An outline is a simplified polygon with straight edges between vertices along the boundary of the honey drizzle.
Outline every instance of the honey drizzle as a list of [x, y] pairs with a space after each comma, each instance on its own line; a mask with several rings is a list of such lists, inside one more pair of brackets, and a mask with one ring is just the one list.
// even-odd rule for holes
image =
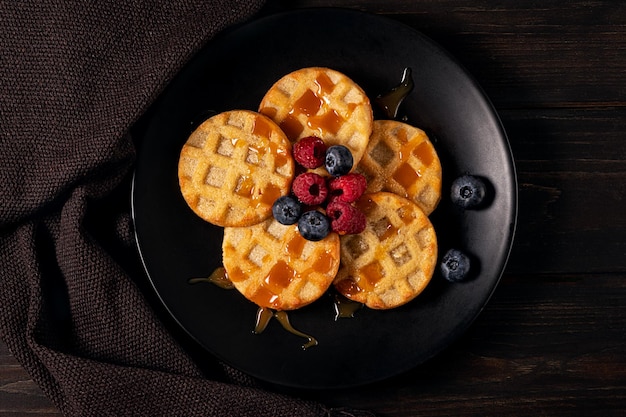
[[408, 161], [412, 155], [419, 160], [426, 170], [433, 162], [435, 153], [432, 148], [432, 145], [426, 140], [414, 140], [406, 143], [402, 147], [398, 153], [399, 164], [392, 176], [395, 181], [403, 187], [406, 191], [404, 196], [407, 197], [411, 194], [415, 193], [419, 180], [422, 176], [422, 172], [421, 168], [414, 168]]
[[261, 117], [257, 117], [254, 121], [253, 129], [252, 133], [263, 138], [269, 138], [273, 130], [269, 122]]
[[364, 289], [360, 287], [354, 277], [349, 277], [340, 281], [335, 284], [337, 288], [340, 292], [349, 296], [352, 295], [356, 295], [364, 291]]
[[236, 138], [231, 138], [231, 143], [234, 149], [241, 148], [247, 148], [248, 155], [252, 155], [254, 162], [250, 163], [246, 165], [247, 169], [238, 179], [235, 187], [234, 192], [243, 197], [250, 199], [255, 209], [267, 207], [271, 207], [277, 198], [281, 196], [282, 192], [280, 188], [272, 183], [268, 183], [265, 188], [259, 188], [255, 186], [256, 182], [253, 178], [257, 174], [257, 170], [254, 165], [261, 165], [266, 164], [266, 155], [269, 153], [274, 156], [274, 168], [280, 167], [287, 164], [291, 161], [288, 149], [280, 148], [278, 144], [270, 140], [273, 130], [270, 122], [260, 117], [255, 120], [252, 130], [252, 134], [258, 136], [259, 144], [255, 147], [247, 141]]
[[[256, 314], [255, 325], [253, 332], [255, 334], [259, 334], [263, 332], [272, 318], [276, 319], [286, 331], [300, 337], [304, 338], [308, 341], [302, 345], [302, 349], [305, 350], [311, 347], [318, 345], [318, 341], [312, 336], [295, 329], [290, 323], [287, 311], [275, 311], [266, 307], [259, 307]], [[207, 277], [190, 278], [188, 281], [189, 284], [194, 284], [204, 282], [213, 284], [223, 289], [229, 290], [234, 288], [233, 282], [229, 279], [224, 267], [218, 267]], [[346, 315], [340, 317], [350, 317]], [[349, 309], [349, 306], [344, 307]]]
[[[299, 114], [307, 116], [306, 125], [308, 128], [317, 132], [318, 136], [323, 137], [330, 134], [335, 136], [345, 121], [344, 117], [329, 106], [329, 96], [336, 86], [331, 79], [324, 74], [320, 74], [314, 81], [316, 91], [308, 90], [294, 102], [293, 106], [280, 124], [280, 126], [291, 141], [296, 140], [305, 128], [298, 119]], [[349, 107], [351, 112], [356, 108], [356, 104], [351, 103]]]
[[341, 318], [354, 318], [355, 313], [363, 307], [363, 304], [349, 299], [339, 294], [335, 294], [334, 299], [335, 321]]
[[326, 132], [330, 133], [334, 135], [338, 132], [342, 125], [345, 120], [333, 109], [331, 109], [318, 116], [312, 116], [307, 119], [307, 126], [313, 130], [317, 130], [318, 134], [322, 137], [324, 137]]
[[268, 308], [264, 307], [260, 307], [257, 311], [256, 318], [255, 327], [253, 331], [254, 334], [259, 334], [263, 332], [266, 328], [269, 322], [274, 316], [274, 311]]
[[268, 308], [260, 307], [257, 311], [255, 327], [253, 333], [258, 334], [262, 333], [266, 328], [269, 322], [272, 318], [276, 319], [286, 331], [300, 337], [307, 339], [307, 342], [302, 345], [302, 349], [305, 350], [318, 344], [317, 340], [312, 336], [295, 329], [290, 323], [288, 313], [285, 311], [274, 311]]
[[224, 267], [218, 267], [207, 277], [191, 278], [187, 281], [191, 284], [194, 284], [202, 282], [205, 282], [213, 284], [223, 289], [227, 289], [229, 290], [235, 288], [232, 282], [227, 275]]
[[[371, 291], [376, 287], [378, 283], [384, 276], [384, 271], [381, 265], [378, 261], [374, 261], [366, 265], [361, 268], [361, 272], [358, 276], [356, 280], [357, 284], [362, 288], [367, 291]], [[380, 260], [380, 255], [375, 258]]]
[[413, 89], [414, 85], [412, 77], [412, 69], [408, 67], [404, 69], [400, 84], [393, 88], [388, 92], [380, 95], [376, 97], [375, 102], [384, 112], [386, 117], [390, 119], [394, 119], [397, 117], [398, 109], [403, 101]]

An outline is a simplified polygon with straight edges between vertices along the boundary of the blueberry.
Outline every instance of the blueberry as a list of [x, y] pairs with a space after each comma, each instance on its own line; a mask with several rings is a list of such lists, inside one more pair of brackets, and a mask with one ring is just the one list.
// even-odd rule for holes
[[298, 222], [298, 229], [300, 233], [306, 240], [317, 241], [324, 239], [329, 233], [330, 229], [330, 223], [328, 218], [320, 212], [316, 210], [312, 210], [304, 213], [300, 218]]
[[295, 224], [300, 217], [302, 209], [301, 203], [294, 196], [288, 195], [277, 198], [272, 207], [272, 212], [275, 219], [280, 223], [284, 225], [288, 225]]
[[466, 209], [478, 208], [485, 199], [486, 190], [486, 186], [483, 180], [478, 177], [470, 175], [463, 175], [454, 180], [451, 187], [451, 199], [454, 204]]
[[458, 249], [451, 249], [446, 252], [443, 258], [440, 266], [443, 277], [450, 282], [456, 282], [463, 281], [468, 275], [470, 268], [470, 258]]
[[336, 177], [349, 173], [353, 166], [353, 157], [349, 149], [342, 145], [335, 145], [327, 148], [325, 159], [325, 167], [329, 174]]

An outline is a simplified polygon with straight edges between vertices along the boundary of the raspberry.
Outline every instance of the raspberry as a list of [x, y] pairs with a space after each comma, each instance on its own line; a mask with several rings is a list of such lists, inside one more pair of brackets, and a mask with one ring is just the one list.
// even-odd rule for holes
[[305, 137], [294, 144], [293, 151], [294, 158], [298, 164], [305, 168], [312, 169], [318, 168], [324, 164], [327, 147], [323, 140], [313, 136]]
[[335, 200], [328, 204], [326, 211], [327, 216], [331, 219], [331, 230], [341, 235], [350, 234], [357, 234], [362, 232], [366, 226], [366, 218], [365, 214], [349, 203]]
[[329, 183], [329, 191], [332, 199], [350, 203], [355, 201], [364, 193], [367, 186], [366, 178], [362, 175], [357, 173], [351, 173], [332, 179]]
[[324, 202], [328, 194], [328, 190], [324, 178], [317, 174], [310, 172], [301, 174], [295, 178], [292, 184], [292, 190], [296, 197], [303, 203], [307, 205], [318, 205]]

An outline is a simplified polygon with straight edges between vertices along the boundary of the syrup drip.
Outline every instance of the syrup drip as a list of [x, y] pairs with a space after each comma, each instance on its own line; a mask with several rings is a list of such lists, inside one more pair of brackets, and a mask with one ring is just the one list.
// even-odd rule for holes
[[[289, 321], [288, 313], [285, 311], [275, 311], [269, 308], [264, 307], [260, 307], [257, 311], [255, 323], [254, 334], [259, 334], [263, 332], [272, 318], [275, 318], [285, 330], [295, 335], [306, 339], [308, 341], [301, 346], [305, 350], [311, 347], [318, 345], [318, 341], [314, 337], [304, 333], [294, 328]], [[204, 282], [213, 284], [223, 289], [231, 290], [235, 287], [228, 277], [223, 267], [217, 267], [213, 273], [207, 277], [190, 278], [188, 281], [189, 284], [195, 284]]]
[[285, 311], [274, 311], [268, 308], [260, 307], [257, 312], [254, 334], [260, 334], [265, 330], [270, 320], [274, 318], [278, 321], [285, 330], [297, 336], [307, 339], [307, 342], [301, 346], [305, 350], [318, 344], [317, 340], [313, 337], [297, 330], [292, 326], [289, 320], [288, 313]]
[[217, 267], [213, 273], [207, 277], [193, 278], [189, 279], [189, 284], [194, 284], [202, 282], [205, 282], [213, 284], [223, 289], [233, 289], [234, 285], [228, 277], [223, 267]]
[[274, 316], [274, 311], [268, 308], [261, 307], [257, 310], [255, 326], [253, 333], [258, 334], [262, 333], [266, 328], [269, 322]]
[[[330, 134], [335, 136], [345, 121], [344, 117], [330, 107], [329, 97], [336, 86], [330, 78], [323, 74], [313, 81], [316, 87], [315, 91], [309, 90], [303, 93], [301, 97], [294, 102], [293, 106], [279, 125], [287, 136], [294, 142], [301, 134], [305, 128], [315, 131], [318, 136], [324, 137]], [[271, 117], [276, 116], [276, 110], [269, 108], [262, 108], [260, 112]], [[306, 121], [304, 126], [299, 120], [300, 115], [306, 116]], [[357, 105], [351, 102], [349, 106], [349, 111], [352, 112]]]
[[335, 294], [334, 297], [335, 321], [341, 318], [354, 318], [355, 313], [363, 307], [363, 304], [349, 299], [340, 295], [341, 294]]
[[413, 80], [411, 76], [411, 68], [408, 67], [404, 69], [400, 84], [393, 88], [388, 92], [380, 95], [375, 99], [375, 103], [380, 106], [381, 110], [384, 112], [386, 117], [390, 119], [395, 119], [397, 116], [398, 110], [402, 102], [412, 90], [414, 86]]

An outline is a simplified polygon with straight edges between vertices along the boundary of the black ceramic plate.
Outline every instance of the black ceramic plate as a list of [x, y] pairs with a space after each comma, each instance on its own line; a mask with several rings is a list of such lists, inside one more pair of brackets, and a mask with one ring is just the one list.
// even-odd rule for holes
[[[137, 241], [150, 280], [167, 309], [183, 328], [213, 355], [242, 371], [266, 381], [291, 387], [322, 388], [353, 386], [384, 379], [424, 362], [462, 335], [487, 302], [503, 272], [513, 239], [516, 214], [516, 175], [507, 139], [495, 111], [475, 81], [445, 51], [416, 31], [393, 20], [359, 12], [334, 9], [312, 9], [266, 17], [227, 32], [207, 45], [172, 82], [155, 106], [138, 156], [132, 198]], [[335, 320], [332, 296], [325, 297], [307, 307], [289, 314], [293, 326], [316, 337], [320, 345], [303, 351], [303, 339], [286, 332], [276, 321], [272, 321], [264, 333], [252, 334], [257, 308], [234, 290], [224, 290], [209, 283], [189, 284], [190, 277], [206, 277], [221, 264], [222, 230], [198, 219], [184, 203], [177, 184], [178, 153], [194, 126], [210, 113], [240, 108], [255, 110], [267, 89], [284, 74], [306, 66], [327, 66], [345, 73], [361, 85], [371, 98], [398, 84], [405, 66], [411, 68], [416, 87], [400, 108], [400, 117], [430, 133], [444, 169], [443, 200], [431, 217], [439, 237], [440, 255], [454, 245], [473, 256], [476, 274], [466, 283], [449, 284], [437, 272], [424, 293], [407, 305], [390, 311], [359, 310], [355, 318]], [[492, 186], [493, 198], [489, 206], [481, 210], [463, 212], [454, 208], [447, 195], [452, 179], [467, 172], [485, 177]]]

